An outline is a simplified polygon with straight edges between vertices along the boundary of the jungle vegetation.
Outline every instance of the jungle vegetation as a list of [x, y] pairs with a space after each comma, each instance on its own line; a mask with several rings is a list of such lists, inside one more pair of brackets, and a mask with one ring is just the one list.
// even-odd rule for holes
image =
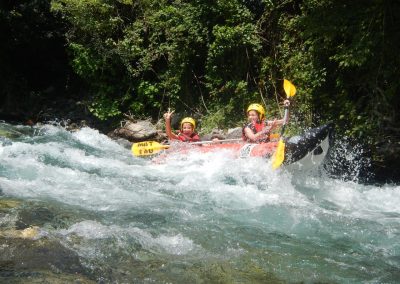
[[88, 110], [100, 120], [120, 119], [125, 114], [157, 120], [168, 107], [198, 118], [204, 132], [216, 127], [224, 128], [240, 125], [244, 118], [244, 111], [250, 102], [259, 102], [265, 104], [270, 117], [281, 116], [284, 96], [282, 82], [285, 77], [296, 85], [298, 92], [291, 106], [293, 120], [298, 127], [309, 127], [332, 121], [336, 122], [338, 135], [348, 136], [368, 147], [376, 164], [388, 168], [398, 160], [400, 145], [400, 125], [399, 121], [400, 97], [400, 2], [393, 0], [160, 0], [23, 0], [19, 1], [3, 0], [0, 5], [0, 113], [22, 113], [28, 116], [39, 111], [45, 101], [72, 96], [84, 102]]

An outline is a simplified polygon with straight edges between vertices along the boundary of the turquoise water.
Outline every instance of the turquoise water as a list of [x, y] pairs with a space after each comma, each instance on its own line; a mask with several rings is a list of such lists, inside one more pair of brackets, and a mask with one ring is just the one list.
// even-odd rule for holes
[[[289, 282], [364, 283], [397, 283], [400, 277], [400, 187], [392, 185], [372, 186], [330, 177], [320, 170], [315, 173], [288, 172], [283, 169], [272, 172], [270, 162], [260, 159], [233, 159], [229, 152], [206, 154], [194, 153], [185, 157], [171, 156], [162, 164], [131, 156], [129, 149], [90, 128], [71, 133], [59, 127], [49, 125], [33, 128], [0, 123], [0, 281], [16, 282], [53, 280], [113, 283], [281, 283]], [[27, 237], [21, 233], [32, 227], [35, 233]]]

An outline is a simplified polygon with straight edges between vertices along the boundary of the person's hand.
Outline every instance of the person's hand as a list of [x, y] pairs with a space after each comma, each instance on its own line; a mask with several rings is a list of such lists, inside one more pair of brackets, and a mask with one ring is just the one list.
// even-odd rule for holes
[[262, 135], [268, 135], [270, 132], [272, 128], [272, 127], [267, 126], [261, 131]]
[[269, 134], [275, 127], [276, 129], [277, 123], [277, 119], [274, 119], [270, 125], [269, 127], [267, 122], [267, 124], [265, 128], [260, 132], [264, 135], [265, 135]]
[[290, 102], [287, 98], [283, 103], [285, 107], [289, 107], [290, 106]]
[[220, 139], [216, 137], [214, 138], [210, 141], [216, 142], [220, 141]]
[[266, 127], [261, 131], [262, 135], [266, 135], [269, 134], [270, 130], [270, 128], [268, 127]]
[[170, 120], [174, 112], [175, 111], [171, 111], [169, 107], [168, 110], [164, 115], [163, 114], [165, 120]]
[[274, 119], [271, 124], [269, 130], [270, 131], [271, 131], [276, 128], [277, 124], [277, 119]]

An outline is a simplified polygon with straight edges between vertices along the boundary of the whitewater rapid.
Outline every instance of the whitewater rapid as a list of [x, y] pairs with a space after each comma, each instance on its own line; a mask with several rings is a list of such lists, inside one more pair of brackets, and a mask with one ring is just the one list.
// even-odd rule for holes
[[[164, 163], [155, 163], [150, 159], [133, 157], [127, 147], [90, 128], [84, 128], [76, 132], [69, 132], [60, 126], [46, 125], [34, 127], [18, 126], [1, 123], [0, 128], [0, 200], [12, 200], [18, 202], [17, 206], [0, 214], [0, 229], [10, 231], [28, 227], [35, 227], [38, 233], [32, 237], [34, 242], [49, 241], [56, 243], [76, 258], [80, 268], [79, 273], [95, 281], [176, 283], [233, 282], [259, 283], [268, 282], [379, 282], [394, 283], [400, 279], [400, 187], [395, 185], [364, 185], [356, 181], [332, 177], [322, 169], [311, 173], [288, 172], [283, 168], [273, 172], [270, 162], [261, 158], [245, 159], [234, 159], [229, 152], [211, 153], [192, 153], [184, 157], [175, 155], [167, 158]], [[0, 249], [11, 257], [11, 244], [0, 244]], [[12, 238], [9, 234], [2, 239], [0, 234], [0, 242]], [[58, 266], [59, 272], [71, 273]]]

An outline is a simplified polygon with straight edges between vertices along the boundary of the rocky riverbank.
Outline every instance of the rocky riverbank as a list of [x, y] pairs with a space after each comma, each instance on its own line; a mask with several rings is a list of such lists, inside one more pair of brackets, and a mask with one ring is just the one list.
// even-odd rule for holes
[[[63, 99], [49, 102], [40, 109], [35, 112], [28, 113], [14, 112], [5, 112], [0, 110], [0, 119], [11, 123], [27, 125], [47, 124], [60, 125], [70, 131], [75, 131], [83, 127], [89, 127], [94, 128], [114, 139], [125, 139], [130, 142], [139, 142], [147, 140], [161, 141], [168, 140], [164, 131], [165, 129], [164, 120], [162, 119], [154, 123], [151, 119], [137, 119], [133, 117], [127, 116], [122, 120], [116, 119], [112, 119], [105, 121], [100, 120], [91, 114], [84, 102], [79, 101], [72, 99]], [[241, 138], [241, 128], [236, 128], [225, 131], [216, 129], [211, 132], [202, 135], [203, 140], [210, 140], [215, 137], [222, 139]], [[176, 118], [173, 126], [178, 127], [179, 122]]]

